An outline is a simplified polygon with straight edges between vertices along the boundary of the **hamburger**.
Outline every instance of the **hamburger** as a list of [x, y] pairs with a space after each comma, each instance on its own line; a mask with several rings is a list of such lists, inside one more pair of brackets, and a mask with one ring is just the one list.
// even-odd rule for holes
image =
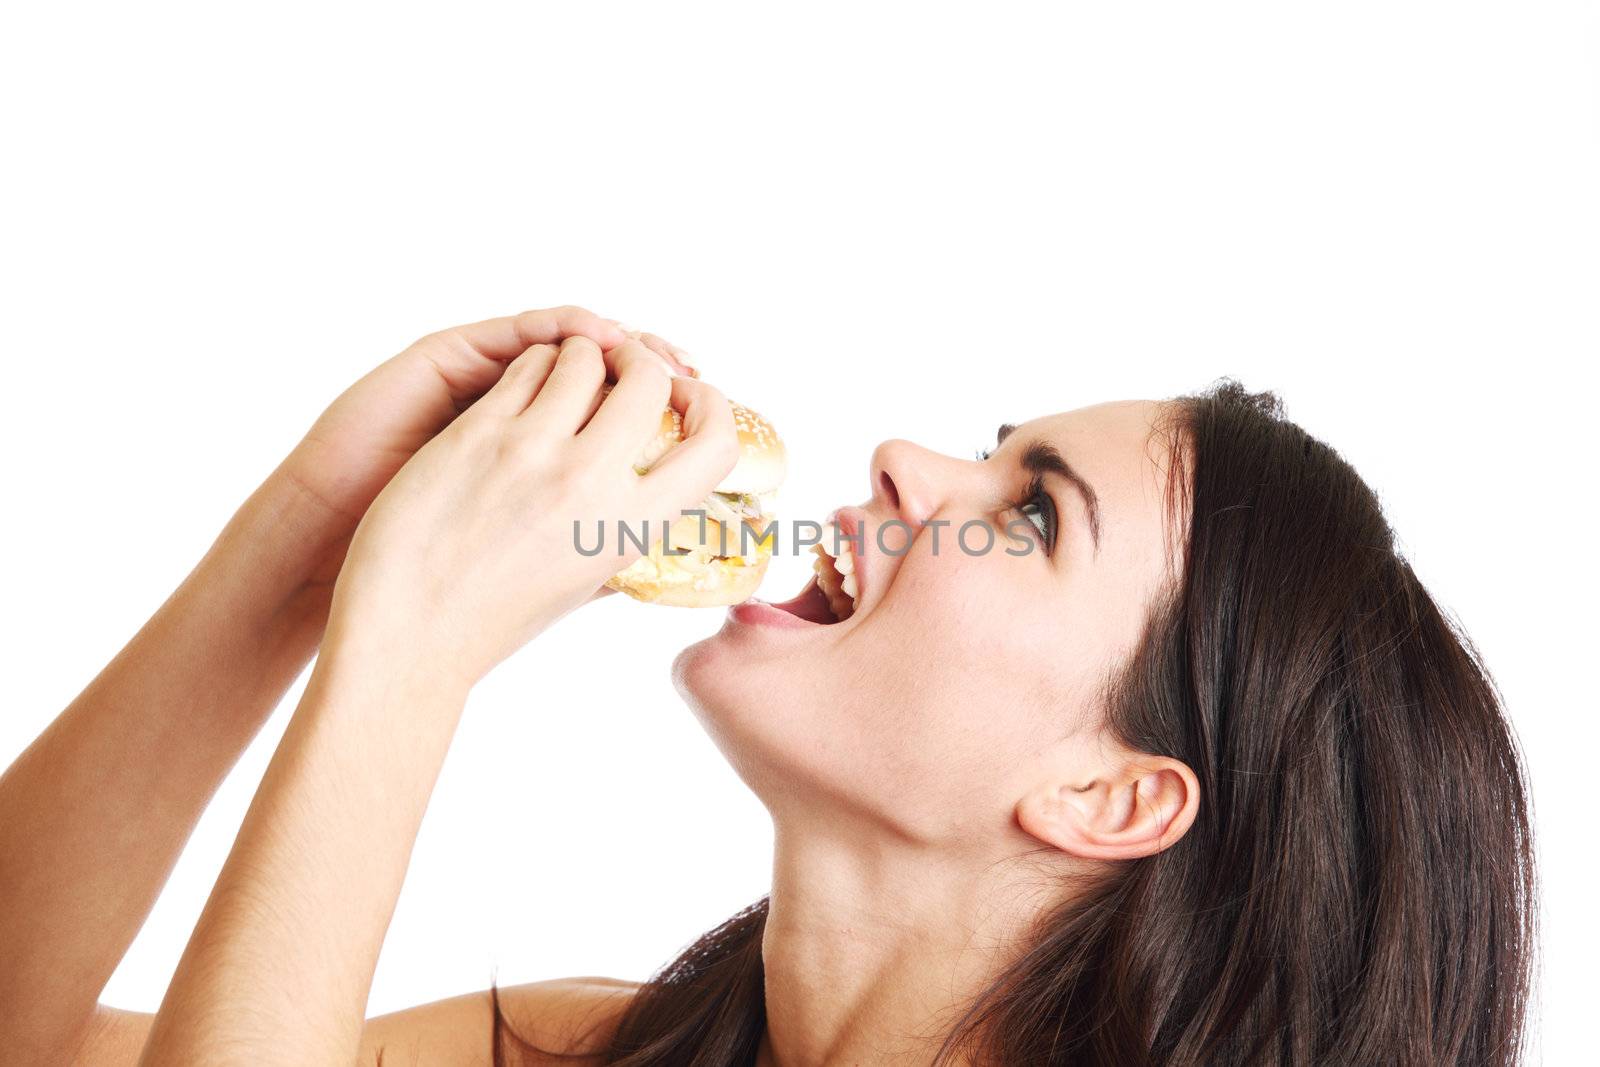
[[[773, 512], [777, 490], [786, 475], [786, 448], [769, 422], [756, 412], [735, 402], [732, 406], [741, 451], [734, 467], [700, 505], [671, 522], [666, 539], [655, 537], [647, 553], [607, 581], [607, 586], [646, 603], [692, 607], [726, 606], [748, 600], [762, 580], [775, 547], [776, 527]], [[682, 414], [669, 407], [663, 414], [658, 432], [633, 465], [643, 475], [684, 437]]]

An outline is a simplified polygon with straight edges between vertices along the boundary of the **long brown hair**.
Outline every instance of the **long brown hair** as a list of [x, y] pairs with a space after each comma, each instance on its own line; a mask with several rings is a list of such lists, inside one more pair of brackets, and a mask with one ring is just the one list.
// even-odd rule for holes
[[[1525, 774], [1493, 680], [1463, 630], [1432, 599], [1397, 546], [1376, 497], [1342, 456], [1285, 419], [1278, 398], [1227, 381], [1167, 404], [1169, 512], [1187, 531], [1181, 574], [1153, 607], [1142, 643], [1105, 689], [1106, 726], [1131, 747], [1184, 760], [1200, 779], [1200, 813], [1185, 838], [1159, 854], [1114, 866], [1096, 885], [1040, 919], [1032, 945], [965, 1009], [937, 1057], [1005, 1065], [1510, 1064], [1520, 1060], [1534, 944], [1534, 875]], [[767, 910], [764, 898], [697, 941], [635, 994], [603, 1053], [582, 1058], [617, 1067], [746, 1067], [754, 1062], [765, 1024], [761, 939]], [[540, 1052], [511, 1031], [495, 1002], [495, 1067], [509, 1067], [508, 1044], [529, 1055]]]

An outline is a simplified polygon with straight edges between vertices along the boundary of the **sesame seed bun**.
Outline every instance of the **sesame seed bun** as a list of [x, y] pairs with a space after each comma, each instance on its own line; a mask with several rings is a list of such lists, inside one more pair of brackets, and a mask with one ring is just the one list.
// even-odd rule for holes
[[[729, 493], [767, 494], [776, 490], [785, 479], [787, 466], [786, 448], [770, 423], [758, 413], [740, 404], [731, 402], [740, 445], [740, 456], [734, 467], [718, 485], [715, 491]], [[638, 470], [647, 470], [683, 438], [683, 416], [670, 406], [664, 411], [657, 437], [646, 446], [635, 465]]]
[[[643, 602], [673, 606], [702, 607], [731, 605], [750, 598], [764, 576], [774, 547], [775, 535], [762, 539], [759, 533], [774, 525], [775, 517], [769, 513], [776, 492], [787, 472], [786, 448], [769, 422], [755, 411], [734, 402], [733, 410], [741, 452], [734, 467], [700, 507], [707, 517], [683, 516], [672, 525], [668, 539], [673, 552], [668, 553], [659, 539], [648, 552], [605, 584]], [[663, 413], [660, 430], [635, 462], [635, 469], [645, 472], [683, 438], [683, 416], [670, 407]]]

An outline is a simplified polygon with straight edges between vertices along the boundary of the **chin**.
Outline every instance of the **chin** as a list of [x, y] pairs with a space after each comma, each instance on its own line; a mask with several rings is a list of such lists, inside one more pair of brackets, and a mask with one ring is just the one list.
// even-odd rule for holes
[[671, 666], [671, 674], [673, 685], [685, 702], [694, 708], [698, 702], [698, 687], [704, 673], [704, 661], [715, 652], [707, 648], [716, 640], [714, 636], [686, 645], [675, 657]]
[[724, 641], [720, 633], [690, 644], [679, 652], [672, 664], [673, 685], [689, 707], [711, 730], [715, 721], [724, 717], [728, 710], [742, 703], [760, 703], [756, 696], [760, 690], [752, 675], [751, 665]]
[[751, 658], [747, 650], [720, 633], [685, 647], [672, 662], [672, 677], [675, 688], [710, 737], [743, 780], [759, 794], [798, 755], [806, 751], [819, 724], [807, 721], [805, 701], [790, 701], [792, 681], [781, 681], [782, 665]]

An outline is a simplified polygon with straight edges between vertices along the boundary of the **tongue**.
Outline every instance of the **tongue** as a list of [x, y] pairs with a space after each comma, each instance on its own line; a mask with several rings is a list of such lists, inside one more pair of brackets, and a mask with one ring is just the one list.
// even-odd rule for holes
[[801, 592], [791, 600], [770, 605], [806, 621], [822, 624], [831, 624], [838, 621], [830, 609], [825, 595], [814, 577]]

